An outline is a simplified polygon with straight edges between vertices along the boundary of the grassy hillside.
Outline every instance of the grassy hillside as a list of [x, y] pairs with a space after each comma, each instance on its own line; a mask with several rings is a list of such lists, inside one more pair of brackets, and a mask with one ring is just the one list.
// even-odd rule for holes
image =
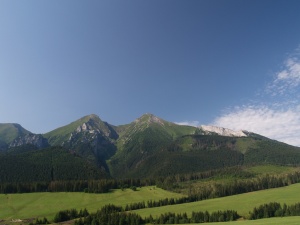
[[0, 150], [5, 147], [15, 139], [20, 136], [23, 136], [30, 133], [30, 132], [25, 129], [18, 124], [8, 123], [0, 123]]
[[262, 204], [277, 201], [275, 202], [290, 204], [300, 202], [300, 197], [299, 192], [300, 184], [295, 184], [290, 186], [281, 188], [265, 190], [226, 197], [206, 200], [197, 202], [183, 204], [177, 205], [165, 206], [157, 208], [150, 208], [138, 210], [134, 211], [139, 214], [143, 217], [151, 214], [154, 217], [166, 212], [173, 212], [178, 213], [187, 212], [189, 216], [192, 211], [207, 211], [211, 212], [221, 210], [228, 210], [226, 209], [236, 210], [241, 216], [248, 217], [248, 214], [253, 208]]
[[[167, 198], [175, 198], [182, 197], [182, 195], [168, 192], [158, 188], [150, 187], [143, 187], [134, 192], [130, 189], [120, 190], [114, 190], [110, 193], [104, 194], [70, 193], [41, 193], [19, 194], [0, 194], [0, 218], [5, 220], [18, 218], [23, 219], [37, 217], [47, 217], [51, 220], [57, 211], [72, 208], [80, 209], [87, 208], [90, 212], [94, 212], [105, 204], [114, 204], [124, 206], [131, 203], [152, 200], [157, 200]], [[288, 187], [255, 192], [233, 196], [190, 203], [138, 210], [132, 211], [139, 214], [143, 217], [151, 215], [154, 217], [166, 212], [182, 213], [186, 211], [189, 216], [192, 211], [203, 211], [207, 210], [210, 212], [230, 209], [237, 210], [240, 215], [247, 217], [249, 212], [255, 207], [265, 203], [276, 201], [282, 203], [292, 204], [300, 201], [299, 190], [300, 184], [296, 184]], [[284, 218], [276, 218], [251, 221], [242, 221], [226, 223], [226, 224], [235, 225], [282, 224], [295, 224], [294, 221], [299, 221], [299, 217], [288, 217]]]
[[56, 145], [61, 145], [61, 143], [69, 139], [71, 133], [84, 123], [89, 122], [87, 121], [91, 118], [89, 116], [85, 116], [80, 119], [73, 122], [67, 125], [56, 129], [43, 135], [44, 137], [48, 139], [49, 144], [53, 146]]
[[[211, 225], [298, 225], [300, 220], [300, 216], [296, 216], [294, 217], [272, 218], [256, 220], [248, 220], [242, 221], [226, 222], [208, 223], [206, 224]], [[189, 225], [191, 225], [190, 223]]]
[[[181, 126], [171, 123], [149, 114], [146, 114], [130, 124], [121, 126], [117, 129], [119, 132], [119, 137], [117, 144], [118, 149], [116, 153], [108, 162], [111, 174], [115, 177], [141, 177], [153, 175], [152, 170], [156, 170], [154, 166], [157, 162], [153, 161], [153, 156], [157, 155], [158, 152], [162, 152], [162, 150], [166, 149], [170, 142], [181, 136], [193, 133], [195, 129], [194, 127], [185, 126]], [[165, 156], [158, 156], [161, 160], [165, 160]]]
[[0, 219], [14, 219], [18, 218], [22, 219], [36, 217], [47, 217], [52, 220], [55, 214], [56, 213], [61, 210], [74, 208], [79, 209], [87, 208], [89, 212], [96, 212], [96, 210], [107, 204], [114, 204], [124, 206], [127, 204], [132, 203], [150, 200], [157, 200], [167, 198], [178, 198], [183, 196], [181, 195], [165, 191], [159, 188], [149, 187], [145, 187], [141, 188], [138, 188], [136, 192], [129, 189], [123, 191], [119, 190], [114, 190], [110, 193], [102, 194], [74, 193], [41, 193], [19, 194], [0, 194]]
[[245, 171], [247, 171], [251, 173], [258, 174], [280, 174], [285, 173], [285, 174], [299, 169], [297, 167], [281, 166], [277, 165], [273, 165], [269, 164], [270, 165], [261, 165], [253, 166], [246, 168], [245, 167]]
[[119, 130], [120, 137], [128, 136], [138, 131], [144, 130], [149, 127], [155, 125], [153, 126], [157, 125], [157, 128], [165, 131], [170, 136], [174, 139], [181, 136], [195, 133], [196, 128], [191, 126], [178, 125], [174, 123], [170, 122], [167, 121], [155, 116], [152, 114], [144, 114], [133, 122], [127, 125], [122, 125], [117, 127], [118, 132]]

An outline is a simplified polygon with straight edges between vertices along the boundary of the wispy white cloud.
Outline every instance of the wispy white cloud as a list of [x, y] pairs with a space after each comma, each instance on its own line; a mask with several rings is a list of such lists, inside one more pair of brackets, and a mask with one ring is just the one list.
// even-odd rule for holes
[[200, 125], [200, 122], [198, 121], [185, 121], [181, 122], [173, 122], [179, 125], [183, 125], [192, 126], [196, 127]]
[[214, 125], [229, 128], [235, 130], [240, 130], [242, 129], [257, 133], [276, 140], [284, 142], [289, 144], [294, 145], [300, 146], [300, 106], [296, 106], [292, 108], [282, 110], [276, 107], [274, 108], [267, 106], [263, 105], [259, 106], [252, 106], [248, 106], [240, 107], [234, 109], [233, 111], [223, 115], [215, 119], [213, 123]]
[[281, 70], [274, 74], [274, 77], [267, 86], [265, 92], [268, 95], [262, 96], [262, 94], [256, 104], [250, 103], [247, 105], [233, 108], [226, 113], [216, 118], [213, 122], [214, 125], [229, 128], [234, 130], [238, 130], [242, 129], [254, 132], [268, 137], [283, 142], [293, 145], [300, 146], [300, 105], [299, 101], [300, 91], [298, 90], [300, 85], [300, 49], [297, 49], [295, 54], [287, 58], [284, 62]]
[[291, 57], [289, 57], [284, 63], [283, 69], [276, 73], [275, 78], [270, 84], [267, 88], [267, 93], [269, 93], [273, 95], [273, 96], [280, 95], [285, 95], [283, 94], [294, 92], [294, 89], [300, 85], [300, 61], [299, 57], [295, 56]]

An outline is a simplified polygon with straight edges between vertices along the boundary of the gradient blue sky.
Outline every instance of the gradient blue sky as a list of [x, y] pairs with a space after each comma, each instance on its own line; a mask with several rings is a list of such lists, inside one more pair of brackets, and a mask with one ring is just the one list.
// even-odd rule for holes
[[299, 100], [300, 72], [300, 12], [300, 0], [219, 0], [179, 1], [175, 0], [127, 1], [78, 1], [74, 0], [54, 1], [25, 1], [4, 0], [0, 2], [0, 104], [0, 123], [15, 122], [35, 133], [44, 133], [92, 113], [99, 115], [101, 119], [115, 125], [126, 124], [145, 113], [152, 113], [166, 120], [186, 124], [211, 124], [236, 129], [244, 129], [295, 145], [300, 145], [300, 106]]

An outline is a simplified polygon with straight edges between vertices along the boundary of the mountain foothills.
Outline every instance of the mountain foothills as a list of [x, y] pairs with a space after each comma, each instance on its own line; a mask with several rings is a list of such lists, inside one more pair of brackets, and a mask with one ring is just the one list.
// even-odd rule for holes
[[300, 165], [300, 148], [292, 146], [246, 131], [234, 131], [224, 128], [209, 126], [192, 127], [180, 125], [166, 121], [151, 114], [145, 114], [128, 125], [115, 126], [103, 121], [96, 115], [86, 116], [65, 126], [56, 129], [45, 134], [34, 134], [17, 124], [0, 124], [0, 182], [73, 180], [77, 179], [120, 178], [146, 178], [198, 172], [236, 166], [264, 164], [291, 165]]

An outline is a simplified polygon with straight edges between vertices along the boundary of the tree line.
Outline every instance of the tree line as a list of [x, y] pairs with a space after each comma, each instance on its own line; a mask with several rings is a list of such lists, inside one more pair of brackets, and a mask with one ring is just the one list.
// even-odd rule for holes
[[[169, 205], [188, 203], [208, 199], [221, 197], [244, 193], [272, 188], [277, 188], [300, 182], [300, 172], [293, 172], [293, 173], [282, 175], [266, 175], [255, 178], [234, 181], [229, 183], [223, 183], [215, 182], [203, 187], [198, 190], [192, 190], [188, 196], [175, 199], [176, 198], [167, 198], [155, 201], [156, 200], [150, 200], [146, 202], [140, 202], [128, 204], [126, 206], [126, 211], [147, 208], [157, 207]], [[48, 182], [22, 183], [0, 183], [0, 193], [16, 193], [42, 191], [59, 191], [63, 192], [72, 191], [82, 191], [90, 193], [103, 193], [108, 192], [112, 189], [120, 188], [122, 189], [131, 187], [134, 191], [136, 186], [146, 186], [158, 183], [157, 180], [145, 179], [146, 180], [136, 179], [126, 179], [120, 180], [108, 179], [102, 180], [80, 181], [54, 181], [47, 183]]]
[[87, 216], [75, 221], [74, 225], [83, 225], [87, 224], [94, 225], [108, 225], [106, 224], [115, 225], [139, 225], [144, 223], [143, 219], [138, 214], [125, 212], [123, 208], [121, 207], [110, 204], [104, 206], [99, 210], [95, 213], [92, 213]]
[[253, 220], [265, 218], [277, 217], [296, 216], [300, 216], [300, 203], [293, 204], [288, 206], [285, 204], [283, 204], [283, 207], [280, 203], [276, 202], [272, 202], [270, 203], [261, 205], [258, 207], [257, 208], [255, 207], [251, 213], [250, 211], [250, 219]]
[[150, 200], [146, 202], [141, 202], [133, 203], [126, 205], [126, 210], [134, 210], [138, 209], [158, 207], [170, 205], [180, 204], [194, 202], [208, 199], [228, 196], [250, 192], [267, 189], [287, 186], [296, 183], [300, 183], [300, 172], [295, 172], [290, 174], [280, 175], [266, 175], [255, 178], [243, 180], [236, 180], [232, 182], [228, 183], [221, 183], [215, 182], [206, 186], [202, 186], [200, 190], [195, 190], [188, 196], [175, 199], [176, 198], [168, 198], [157, 200]]
[[192, 213], [191, 217], [188, 217], [186, 213], [181, 213], [177, 214], [169, 212], [167, 213], [162, 214], [158, 217], [155, 220], [151, 215], [147, 218], [145, 220], [146, 223], [157, 224], [177, 224], [198, 223], [219, 222], [235, 221], [240, 217], [236, 211], [230, 210], [226, 210], [224, 211], [220, 211], [209, 213], [208, 211], [202, 212], [203, 211], [197, 212], [192, 212]]
[[12, 182], [6, 181], [0, 182], [0, 193], [19, 193], [42, 192], [76, 192], [99, 193], [106, 193], [113, 189], [124, 189], [132, 187], [141, 187], [146, 186], [155, 185], [163, 189], [168, 190], [174, 191], [174, 187], [177, 183], [195, 180], [200, 180], [212, 177], [218, 175], [234, 174], [235, 177], [240, 178], [245, 178], [253, 176], [249, 172], [245, 172], [241, 167], [233, 167], [220, 170], [211, 170], [203, 172], [191, 173], [185, 174], [181, 174], [165, 177], [158, 177], [139, 179], [138, 178], [132, 179], [113, 179], [109, 178], [95, 179], [81, 180], [83, 179], [71, 180], [27, 181]]
[[132, 187], [139, 187], [146, 186], [155, 185], [163, 189], [168, 190], [174, 191], [174, 186], [177, 186], [177, 183], [195, 180], [200, 180], [212, 177], [218, 175], [234, 174], [234, 176], [238, 178], [242, 178], [251, 177], [252, 175], [248, 172], [243, 171], [241, 167], [233, 167], [231, 168], [227, 168], [220, 170], [213, 170], [202, 172], [195, 173], [181, 174], [171, 176], [163, 177], [156, 177], [140, 179], [113, 179], [109, 178], [95, 179], [89, 179], [85, 180], [81, 179], [71, 180], [64, 180], [30, 181], [20, 181], [16, 182], [4, 181], [0, 182], [0, 193], [19, 193], [42, 192], [50, 191], [51, 192], [77, 192], [100, 193], [107, 193], [111, 189], [124, 189]]
[[110, 204], [104, 206], [95, 213], [89, 213], [86, 209], [79, 212], [75, 209], [59, 211], [54, 218], [55, 223], [63, 222], [75, 219], [74, 225], [108, 225], [106, 224], [115, 225], [137, 225], [149, 223], [154, 224], [176, 224], [218, 222], [232, 221], [236, 220], [240, 217], [237, 212], [232, 210], [220, 211], [209, 213], [208, 211], [202, 212], [192, 212], [192, 216], [188, 218], [187, 213], [180, 213], [176, 214], [170, 212], [162, 214], [154, 219], [151, 215], [143, 219], [141, 216], [135, 213], [126, 212], [124, 208]]
[[139, 187], [146, 186], [155, 185], [155, 180], [151, 179], [122, 179], [118, 180], [114, 179], [100, 179], [98, 180], [67, 180], [44, 182], [10, 182], [0, 183], [0, 193], [6, 193], [4, 194], [13, 193], [20, 193], [43, 192], [75, 192], [98, 193], [108, 193], [112, 189], [120, 189], [125, 190], [123, 189], [130, 188], [135, 189], [135, 187]]
[[[115, 225], [137, 225], [150, 223], [151, 224], [178, 224], [197, 223], [220, 222], [234, 221], [240, 218], [240, 216], [237, 211], [231, 210], [217, 211], [209, 213], [208, 211], [203, 211], [193, 212], [189, 218], [187, 213], [177, 213], [168, 212], [155, 217], [154, 219], [152, 215], [143, 218], [138, 214], [126, 211], [126, 208], [125, 208], [111, 204], [104, 206], [95, 213], [89, 213], [86, 209], [78, 211], [75, 209], [58, 211], [55, 216], [53, 222], [58, 223], [76, 219], [73, 225], [108, 225], [106, 224]], [[293, 204], [288, 206], [285, 204], [282, 205], [277, 202], [271, 202], [267, 204], [263, 204], [258, 207], [256, 207], [249, 213], [250, 215], [249, 219], [252, 220], [275, 217], [300, 216], [300, 203]], [[46, 218], [39, 220], [37, 218], [35, 223], [31, 223], [31, 225], [40, 224], [49, 224], [48, 220]]]

